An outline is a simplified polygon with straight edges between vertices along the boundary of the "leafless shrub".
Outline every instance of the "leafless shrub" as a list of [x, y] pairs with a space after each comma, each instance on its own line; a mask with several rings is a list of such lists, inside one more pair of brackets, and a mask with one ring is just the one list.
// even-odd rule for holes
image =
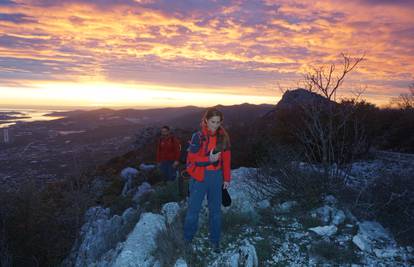
[[314, 67], [304, 75], [305, 90], [309, 91], [309, 99], [301, 100], [286, 108], [289, 112], [281, 112], [282, 116], [287, 113], [294, 114], [294, 119], [290, 116], [284, 118], [279, 115], [279, 119], [300, 145], [305, 161], [324, 177], [330, 183], [344, 183], [347, 176], [349, 166], [348, 163], [367, 153], [371, 144], [370, 134], [366, 124], [372, 117], [374, 106], [359, 99], [363, 91], [358, 91], [353, 99], [343, 99], [337, 103], [338, 91], [349, 73], [354, 70], [359, 63], [363, 61], [363, 57], [353, 58], [342, 54], [343, 62], [341, 70], [337, 71], [337, 67], [334, 63], [329, 66]]
[[358, 156], [367, 152], [370, 146], [369, 134], [365, 124], [374, 107], [364, 101], [359, 100], [362, 91], [356, 93], [355, 98], [337, 102], [338, 91], [349, 73], [354, 70], [359, 63], [363, 61], [364, 57], [354, 58], [342, 54], [343, 64], [339, 70], [334, 63], [328, 66], [314, 67], [304, 75], [305, 90], [309, 92], [307, 98], [291, 98], [298, 102], [279, 107], [276, 113], [276, 128], [280, 130], [276, 133], [282, 133], [291, 144], [296, 144], [291, 148], [299, 148], [294, 151], [284, 148], [273, 146], [273, 151], [269, 151], [268, 158], [264, 157], [256, 175], [252, 180], [257, 183], [256, 190], [258, 196], [269, 197], [281, 196], [291, 199], [296, 199], [306, 205], [312, 205], [318, 203], [323, 195], [340, 191], [345, 186], [349, 171], [349, 164]]
[[391, 99], [391, 105], [394, 106], [395, 106], [400, 109], [414, 109], [414, 83], [413, 83], [408, 87], [409, 92], [400, 94], [399, 96]]
[[337, 71], [337, 65], [333, 63], [328, 66], [311, 67], [311, 70], [304, 74], [304, 80], [305, 88], [311, 92], [315, 92], [322, 95], [327, 99], [331, 101], [336, 101], [338, 90], [343, 83], [347, 75], [356, 68], [357, 65], [364, 60], [364, 56], [357, 58], [353, 58], [342, 53], [341, 56], [343, 60], [342, 69], [339, 71]]
[[252, 189], [251, 195], [258, 200], [265, 199], [270, 199], [275, 202], [279, 200], [296, 200], [304, 206], [314, 206], [320, 203], [324, 195], [338, 191], [338, 183], [333, 181], [332, 177], [324, 175], [315, 165], [298, 162], [299, 156], [297, 152], [285, 147], [274, 146], [269, 148], [268, 156], [263, 158], [256, 172], [248, 180]]
[[391, 229], [397, 239], [403, 243], [410, 244], [414, 243], [414, 181], [410, 172], [383, 171], [381, 175], [376, 178], [371, 185], [355, 194], [356, 196], [353, 208], [355, 213], [362, 217], [379, 220], [383, 224]]

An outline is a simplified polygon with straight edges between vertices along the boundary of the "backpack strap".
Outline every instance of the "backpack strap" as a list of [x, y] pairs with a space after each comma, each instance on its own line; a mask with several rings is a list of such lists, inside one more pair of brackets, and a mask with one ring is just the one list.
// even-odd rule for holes
[[193, 134], [187, 150], [192, 153], [196, 153], [201, 149], [203, 142], [204, 140], [205, 142], [205, 138], [204, 135], [200, 132], [202, 131], [198, 131]]

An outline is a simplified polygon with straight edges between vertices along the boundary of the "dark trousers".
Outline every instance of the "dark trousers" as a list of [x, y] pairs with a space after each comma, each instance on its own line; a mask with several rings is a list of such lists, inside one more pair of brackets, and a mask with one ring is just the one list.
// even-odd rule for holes
[[163, 175], [164, 182], [165, 181], [174, 181], [176, 177], [176, 175], [177, 169], [173, 167], [174, 160], [166, 160], [160, 162], [160, 169]]
[[185, 240], [191, 241], [197, 231], [199, 214], [204, 197], [207, 195], [209, 214], [209, 225], [210, 241], [214, 243], [219, 243], [221, 232], [221, 213], [222, 191], [222, 187], [223, 179], [221, 170], [205, 170], [205, 177], [203, 182], [199, 182], [192, 178], [190, 181], [190, 194], [188, 208], [184, 225], [184, 236]]

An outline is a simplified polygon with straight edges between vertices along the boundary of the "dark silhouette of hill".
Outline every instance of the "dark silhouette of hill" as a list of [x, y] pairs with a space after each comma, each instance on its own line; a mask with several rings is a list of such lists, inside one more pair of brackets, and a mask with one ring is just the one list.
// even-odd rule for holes
[[292, 110], [297, 108], [303, 105], [316, 104], [314, 103], [323, 104], [328, 104], [328, 102], [335, 103], [328, 100], [322, 96], [316, 93], [307, 90], [302, 88], [298, 88], [293, 90], [289, 90], [284, 93], [280, 101], [274, 106], [272, 110], [265, 114], [264, 118], [274, 115], [277, 110]]
[[[174, 128], [198, 128], [201, 117], [206, 108], [191, 106], [184, 106], [186, 107], [147, 109], [143, 110], [137, 109], [127, 109], [115, 110], [106, 108], [93, 110], [80, 110], [61, 112], [55, 112], [48, 114], [51, 116], [64, 116], [66, 117], [55, 121], [66, 122], [76, 122], [76, 124], [91, 127], [94, 125], [103, 125], [107, 126], [125, 124], [141, 124], [147, 126], [160, 126], [164, 124], [170, 125]], [[255, 119], [262, 116], [271, 110], [275, 106], [266, 104], [256, 105], [245, 103], [244, 104], [227, 106], [220, 105], [216, 106], [224, 113], [226, 125], [243, 124], [250, 122]]]

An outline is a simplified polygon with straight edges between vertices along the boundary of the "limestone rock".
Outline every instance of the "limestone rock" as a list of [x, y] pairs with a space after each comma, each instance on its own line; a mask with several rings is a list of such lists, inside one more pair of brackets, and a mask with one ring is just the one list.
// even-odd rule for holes
[[258, 259], [255, 247], [246, 239], [242, 241], [242, 245], [236, 250], [229, 251], [223, 254], [209, 266], [214, 267], [240, 267], [238, 266], [245, 267], [258, 267]]
[[114, 267], [148, 267], [153, 266], [155, 260], [151, 254], [156, 247], [155, 240], [157, 233], [161, 230], [165, 229], [165, 220], [162, 215], [150, 213], [144, 213], [132, 232], [129, 235], [122, 250], [115, 260], [113, 266]]
[[268, 199], [264, 199], [266, 200], [263, 200], [259, 202], [256, 204], [259, 209], [265, 209], [270, 207], [271, 205], [269, 200]]
[[345, 213], [341, 210], [334, 210], [334, 213], [332, 215], [332, 224], [337, 225], [339, 225], [345, 222], [346, 217]]
[[174, 220], [177, 215], [180, 208], [179, 204], [176, 202], [171, 202], [164, 204], [161, 210], [161, 212], [165, 217], [167, 223], [169, 224]]
[[324, 225], [334, 224], [335, 225], [339, 225], [345, 222], [346, 218], [345, 212], [343, 212], [343, 211], [327, 205], [324, 206], [311, 211], [311, 215], [313, 218], [317, 218], [322, 221]]
[[181, 258], [179, 258], [176, 262], [174, 266], [175, 267], [188, 267], [187, 263], [186, 262], [186, 261]]
[[146, 182], [143, 182], [138, 188], [133, 197], [133, 202], [137, 204], [140, 201], [141, 197], [148, 193], [150, 193], [154, 191], [150, 184]]
[[[115, 247], [116, 247], [117, 243], [124, 239], [138, 219], [138, 212], [132, 208], [126, 209], [122, 215], [123, 216], [115, 215], [111, 217], [109, 208], [95, 207], [91, 207], [85, 214], [85, 219], [86, 223], [82, 226], [79, 239], [75, 244], [69, 259], [65, 261], [63, 265], [80, 266], [92, 266], [94, 263], [98, 262], [103, 255]], [[71, 265], [68, 261], [72, 262]]]
[[295, 201], [287, 201], [285, 202], [280, 204], [276, 207], [276, 211], [282, 213], [289, 213], [292, 209], [298, 205], [299, 204]]
[[361, 250], [370, 253], [374, 253], [378, 257], [391, 257], [395, 255], [396, 243], [392, 236], [377, 222], [371, 221], [365, 221], [361, 223], [360, 222], [359, 227], [358, 234], [353, 237], [353, 243]]
[[328, 225], [330, 226], [321, 226], [310, 228], [308, 229], [311, 231], [312, 231], [321, 236], [326, 236], [328, 237], [334, 235], [337, 231], [338, 230], [336, 226], [332, 225]]

